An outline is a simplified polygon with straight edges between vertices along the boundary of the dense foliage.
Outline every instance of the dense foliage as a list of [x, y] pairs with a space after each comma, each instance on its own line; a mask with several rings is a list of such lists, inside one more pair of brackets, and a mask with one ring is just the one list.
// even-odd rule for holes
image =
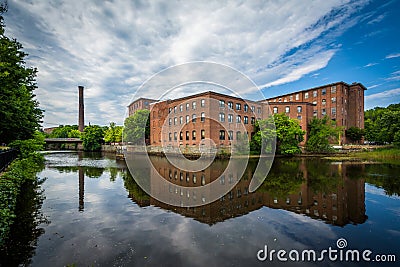
[[5, 29], [4, 20], [2, 14], [7, 10], [3, 3], [0, 7], [0, 88], [1, 92], [0, 97], [0, 143], [8, 143], [14, 140], [21, 139], [21, 140], [31, 138], [35, 131], [39, 128], [39, 124], [43, 116], [43, 111], [38, 107], [39, 103], [35, 98], [34, 91], [37, 87], [36, 82], [36, 74], [37, 70], [33, 68], [27, 68], [23, 59], [28, 55], [22, 51], [22, 45], [17, 40], [8, 38], [4, 35]]
[[101, 150], [101, 146], [103, 142], [104, 130], [103, 128], [97, 125], [94, 125], [90, 126], [86, 126], [82, 137], [84, 151], [97, 151]]
[[9, 166], [6, 172], [1, 175], [0, 180], [0, 246], [1, 246], [8, 234], [11, 225], [13, 224], [15, 217], [17, 199], [24, 184], [37, 182], [35, 174], [43, 168], [43, 156], [36, 151], [43, 149], [44, 139], [42, 133], [36, 133], [34, 139], [13, 141], [12, 145], [20, 150], [20, 157]]
[[306, 149], [311, 152], [322, 153], [329, 152], [333, 149], [329, 144], [337, 139], [339, 134], [343, 130], [339, 127], [336, 127], [336, 123], [329, 118], [330, 117], [325, 116], [325, 117], [321, 119], [315, 118], [312, 119], [308, 126], [309, 128], [309, 134], [308, 139], [306, 143]]
[[361, 129], [357, 127], [351, 126], [353, 127], [351, 127], [345, 131], [345, 135], [353, 142], [357, 142], [361, 141], [363, 136], [364, 136], [364, 129]]
[[149, 124], [150, 118], [149, 119], [150, 114], [150, 110], [137, 110], [134, 115], [129, 117], [125, 119], [124, 126], [123, 136], [124, 142], [130, 142], [134, 144], [144, 144], [144, 141], [149, 138], [150, 134], [150, 128]]
[[378, 144], [393, 144], [400, 147], [400, 104], [391, 104], [387, 108], [377, 107], [373, 109], [365, 111], [365, 139], [370, 142]]
[[252, 139], [250, 146], [251, 150], [256, 151], [260, 151], [263, 145], [262, 142], [264, 142], [265, 152], [271, 152], [276, 140], [276, 153], [284, 155], [292, 155], [296, 154], [301, 153], [301, 149], [299, 147], [299, 143], [304, 140], [305, 131], [301, 130], [298, 120], [290, 118], [284, 114], [275, 114], [265, 120], [261, 120], [256, 123], [255, 129], [256, 131]]
[[81, 136], [81, 134], [79, 130], [77, 125], [60, 125], [60, 126], [54, 129], [49, 136], [49, 137], [54, 138], [80, 138]]
[[115, 126], [117, 125], [113, 122], [111, 122], [108, 128], [105, 130], [104, 135], [104, 141], [107, 143], [118, 143], [122, 141], [122, 135], [123, 127], [121, 126]]

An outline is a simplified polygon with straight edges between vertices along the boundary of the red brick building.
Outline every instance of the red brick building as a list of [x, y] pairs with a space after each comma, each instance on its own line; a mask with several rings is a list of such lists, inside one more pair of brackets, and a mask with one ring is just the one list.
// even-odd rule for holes
[[[314, 117], [321, 118], [326, 115], [336, 122], [337, 126], [343, 126], [345, 130], [352, 126], [364, 128], [364, 93], [365, 87], [360, 83], [349, 84], [342, 82], [335, 83], [308, 89], [255, 102], [210, 91], [177, 99], [162, 101], [158, 102], [152, 99], [141, 98], [129, 104], [129, 116], [139, 109], [150, 109], [150, 145], [155, 146], [169, 146], [173, 147], [202, 146], [208, 147], [213, 144], [217, 147], [229, 147], [246, 135], [249, 139], [254, 133], [254, 125], [256, 120], [264, 119], [273, 113], [284, 113], [293, 119], [298, 119], [302, 130], [307, 130], [308, 123]], [[346, 136], [340, 135], [341, 143], [347, 143]], [[307, 132], [302, 143], [307, 140]]]

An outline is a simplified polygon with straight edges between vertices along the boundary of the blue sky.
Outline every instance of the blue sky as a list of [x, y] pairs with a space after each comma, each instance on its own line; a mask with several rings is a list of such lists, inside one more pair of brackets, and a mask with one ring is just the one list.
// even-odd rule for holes
[[[228, 65], [240, 71], [254, 81], [266, 98], [282, 94], [339, 81], [350, 83], [359, 81], [367, 87], [365, 102], [366, 109], [400, 102], [400, 1], [363, 0], [357, 1], [336, 0], [298, 1], [204, 1], [89, 1], [72, 0], [68, 1], [16, 1], [8, 0], [9, 11], [5, 14], [6, 36], [17, 38], [29, 55], [26, 60], [28, 66], [35, 66], [38, 70], [38, 88], [36, 94], [41, 106], [45, 110], [44, 127], [49, 127], [59, 124], [77, 124], [77, 85], [85, 86], [86, 123], [105, 125], [112, 121], [122, 124], [128, 105], [141, 84], [154, 74], [170, 66], [193, 61], [209, 61]], [[174, 97], [197, 92], [189, 90], [173, 91]], [[159, 95], [161, 92], [149, 90], [146, 96]]]

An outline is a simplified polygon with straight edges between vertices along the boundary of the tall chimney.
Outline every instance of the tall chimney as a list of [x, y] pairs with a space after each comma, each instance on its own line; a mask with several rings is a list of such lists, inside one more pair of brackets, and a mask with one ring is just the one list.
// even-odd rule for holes
[[79, 94], [79, 121], [78, 130], [81, 132], [85, 131], [84, 130], [84, 104], [83, 91], [84, 87], [82, 86], [78, 86]]

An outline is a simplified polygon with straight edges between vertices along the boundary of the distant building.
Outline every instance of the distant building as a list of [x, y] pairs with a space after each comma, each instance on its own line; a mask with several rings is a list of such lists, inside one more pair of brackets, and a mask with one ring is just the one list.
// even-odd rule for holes
[[[365, 87], [360, 83], [349, 84], [341, 82], [325, 85], [258, 101], [251, 101], [210, 91], [181, 98], [157, 102], [152, 99], [140, 98], [129, 105], [129, 115], [133, 115], [137, 109], [150, 109], [150, 144], [154, 146], [169, 146], [173, 147], [206, 145], [212, 142], [218, 147], [229, 146], [244, 136], [251, 138], [254, 134], [254, 125], [257, 120], [264, 119], [275, 113], [283, 113], [293, 119], [297, 119], [302, 129], [307, 131], [307, 125], [313, 117], [321, 118], [326, 115], [336, 122], [337, 126], [343, 126], [345, 130], [353, 126], [364, 128], [364, 93]], [[342, 134], [340, 143], [348, 143], [346, 137]], [[307, 139], [308, 135], [306, 132], [302, 145]]]
[[58, 125], [57, 127], [53, 127], [45, 128], [43, 129], [44, 133], [49, 134], [51, 134], [54, 130], [58, 128]]
[[150, 109], [150, 104], [156, 102], [157, 102], [157, 100], [146, 98], [139, 98], [131, 103], [128, 107], [129, 116], [132, 116], [137, 110], [144, 109]]

